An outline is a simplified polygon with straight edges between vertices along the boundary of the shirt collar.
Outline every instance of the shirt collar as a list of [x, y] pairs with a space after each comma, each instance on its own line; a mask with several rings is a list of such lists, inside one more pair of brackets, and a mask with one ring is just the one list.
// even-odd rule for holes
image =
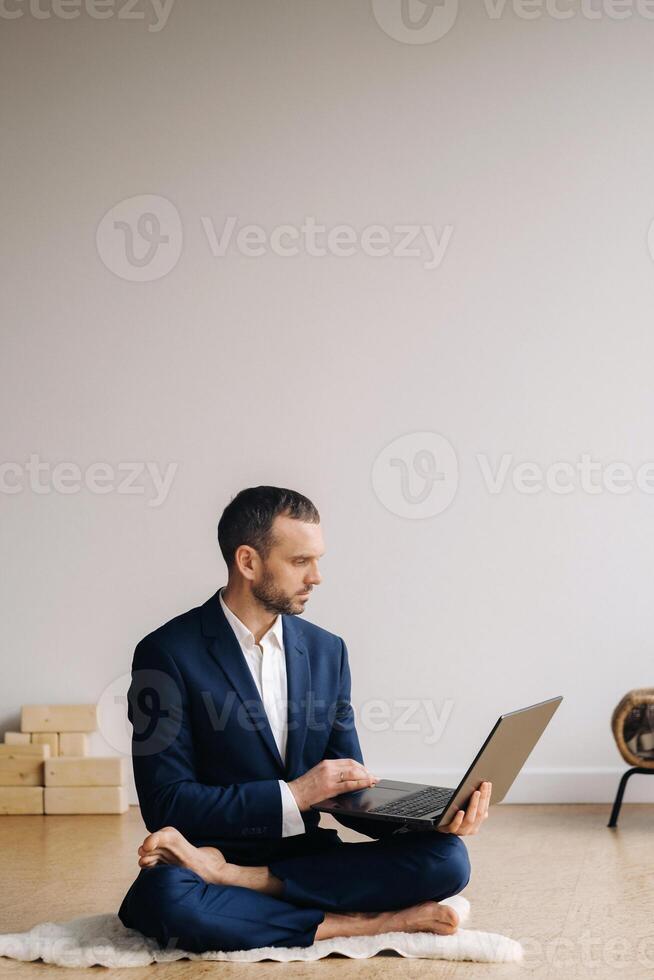
[[[219, 600], [224, 613], [240, 644], [247, 647], [253, 646], [255, 642], [254, 636], [250, 630], [229, 608], [224, 601], [223, 597], [224, 587], [219, 590]], [[273, 624], [262, 638], [261, 643], [267, 638], [276, 640], [278, 646], [280, 650], [284, 650], [283, 641], [283, 632], [282, 617], [278, 614]]]

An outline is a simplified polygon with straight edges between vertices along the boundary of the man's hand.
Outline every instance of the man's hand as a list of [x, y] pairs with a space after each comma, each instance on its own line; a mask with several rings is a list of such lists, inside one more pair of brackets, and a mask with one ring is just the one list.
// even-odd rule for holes
[[455, 834], [461, 836], [477, 834], [483, 821], [487, 818], [492, 788], [492, 782], [482, 782], [479, 789], [474, 791], [470, 798], [466, 811], [459, 810], [452, 821], [448, 825], [436, 827], [439, 832]]
[[325, 759], [300, 777], [288, 783], [300, 811], [306, 811], [313, 804], [335, 795], [374, 786], [380, 779], [371, 773], [362, 764], [352, 759]]

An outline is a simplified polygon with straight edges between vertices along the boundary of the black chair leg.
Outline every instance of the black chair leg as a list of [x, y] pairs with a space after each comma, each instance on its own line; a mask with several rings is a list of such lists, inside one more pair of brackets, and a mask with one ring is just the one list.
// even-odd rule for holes
[[611, 828], [616, 827], [627, 782], [632, 775], [637, 774], [643, 774], [654, 773], [654, 769], [638, 767], [633, 767], [625, 772], [621, 778], [608, 825], [607, 826]]

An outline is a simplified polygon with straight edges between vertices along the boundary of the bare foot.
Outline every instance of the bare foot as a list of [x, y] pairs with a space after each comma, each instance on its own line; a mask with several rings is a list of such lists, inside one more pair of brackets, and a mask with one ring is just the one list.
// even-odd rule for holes
[[220, 850], [212, 847], [195, 847], [175, 827], [165, 827], [148, 835], [138, 850], [139, 858], [138, 863], [141, 868], [149, 868], [161, 863], [176, 865], [188, 868], [202, 877], [207, 883], [222, 884], [227, 882], [229, 866]]
[[452, 908], [433, 901], [429, 901], [404, 909], [395, 911], [326, 913], [324, 920], [319, 925], [315, 934], [315, 940], [327, 939], [336, 937], [360, 935], [377, 935], [389, 932], [427, 932], [442, 935], [451, 935], [457, 931], [459, 920], [457, 913]]
[[450, 935], [456, 932], [459, 924], [459, 917], [455, 910], [449, 906], [435, 901], [426, 901], [393, 913], [395, 922], [394, 928], [399, 931], [414, 932], [428, 932], [440, 935]]

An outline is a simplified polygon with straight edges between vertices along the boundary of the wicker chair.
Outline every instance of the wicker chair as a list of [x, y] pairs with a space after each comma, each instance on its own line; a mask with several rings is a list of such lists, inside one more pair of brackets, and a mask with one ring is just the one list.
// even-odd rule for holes
[[611, 725], [618, 749], [624, 759], [631, 767], [621, 778], [608, 825], [610, 827], [616, 827], [627, 782], [632, 775], [654, 773], [654, 747], [642, 748], [643, 737], [648, 744], [654, 742], [654, 688], [633, 689], [623, 697], [614, 710], [611, 721]]

